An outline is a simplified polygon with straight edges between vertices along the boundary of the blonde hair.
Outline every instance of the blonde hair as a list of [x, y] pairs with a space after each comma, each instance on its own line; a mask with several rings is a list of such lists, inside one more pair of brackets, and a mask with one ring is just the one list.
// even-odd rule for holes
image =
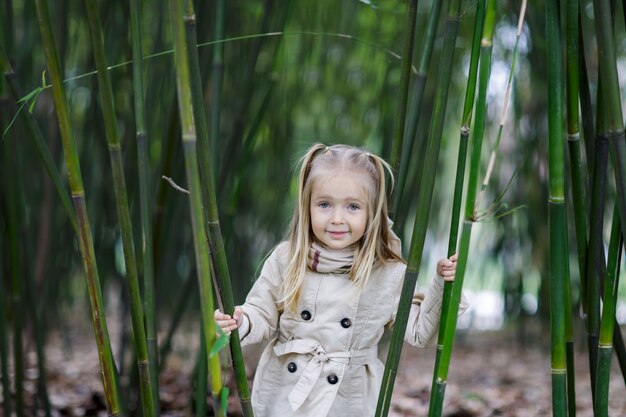
[[353, 263], [349, 272], [356, 288], [360, 290], [367, 284], [375, 262], [384, 264], [390, 261], [403, 261], [398, 247], [393, 245], [388, 220], [385, 178], [385, 171], [387, 171], [393, 184], [393, 176], [390, 166], [381, 158], [362, 149], [345, 145], [326, 146], [322, 144], [315, 144], [302, 156], [298, 185], [298, 198], [291, 224], [289, 236], [290, 248], [290, 260], [281, 288], [281, 304], [287, 309], [295, 311], [306, 272], [310, 246], [315, 238], [312, 232], [310, 213], [311, 194], [314, 181], [320, 176], [329, 171], [342, 169], [361, 172], [367, 176], [368, 209], [366, 231], [358, 243]]

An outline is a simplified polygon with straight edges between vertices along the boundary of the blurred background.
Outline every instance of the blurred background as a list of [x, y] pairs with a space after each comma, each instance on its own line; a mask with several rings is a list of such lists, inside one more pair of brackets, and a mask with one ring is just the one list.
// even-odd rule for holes
[[[223, 34], [217, 33], [217, 0], [195, 2], [199, 61], [211, 141], [218, 208], [236, 304], [242, 303], [266, 254], [284, 238], [293, 210], [298, 159], [312, 143], [343, 143], [364, 147], [389, 160], [401, 86], [401, 57], [405, 32], [406, 2], [395, 0], [239, 0], [224, 2]], [[1, 148], [0, 263], [2, 315], [11, 381], [14, 375], [15, 318], [21, 316], [28, 412], [34, 415], [39, 343], [48, 350], [51, 386], [79, 378], [82, 368], [92, 369], [82, 387], [92, 393], [101, 390], [94, 350], [85, 275], [76, 235], [19, 113], [31, 111], [64, 182], [67, 170], [51, 91], [50, 82], [38, 21], [32, 1], [1, 0], [0, 38], [23, 94], [13, 98], [4, 80], [0, 81]], [[464, 287], [472, 306], [459, 320], [458, 349], [487, 339], [489, 346], [532, 346], [549, 357], [547, 131], [547, 99], [545, 13], [542, 4], [528, 8], [519, 41], [512, 91], [493, 176], [483, 201], [484, 208], [497, 199], [508, 214], [484, 216], [474, 227]], [[191, 381], [199, 348], [199, 300], [188, 196], [174, 188], [163, 176], [187, 189], [176, 94], [175, 70], [169, 5], [147, 0], [141, 6], [150, 199], [158, 335], [166, 365], [161, 377], [168, 381]], [[59, 0], [49, 5], [83, 177], [86, 201], [113, 350], [119, 371], [127, 384], [133, 367], [129, 299], [121, 238], [90, 35], [83, 3]], [[417, 285], [427, 286], [437, 259], [446, 256], [463, 108], [477, 1], [461, 1], [461, 15], [427, 237]], [[98, 4], [107, 60], [109, 64], [140, 277], [142, 248], [129, 12], [127, 1], [109, 1]], [[426, 158], [425, 143], [431, 119], [447, 2], [443, 4], [420, 108], [408, 107], [408, 117], [419, 116], [409, 157], [407, 178], [394, 226], [408, 253], [420, 189], [420, 171]], [[498, 2], [488, 94], [481, 177], [496, 137], [514, 56], [520, 1]], [[571, 228], [569, 250], [575, 337], [584, 350], [584, 322], [579, 319], [580, 285], [574, 232]], [[68, 388], [57, 392], [52, 408], [64, 415], [94, 415], [99, 413], [95, 393], [81, 412], [71, 405]], [[432, 3], [418, 3], [414, 59], [417, 66]], [[171, 401], [162, 399], [163, 407], [185, 416], [194, 407], [175, 392]], [[585, 38], [589, 71], [596, 74], [595, 39], [590, 30]], [[626, 321], [625, 289], [620, 287], [616, 317], [620, 324]], [[593, 8], [585, 2], [581, 15], [583, 28], [592, 26]], [[614, 185], [609, 175], [607, 212], [612, 214]], [[618, 69], [625, 70], [623, 42], [618, 44]], [[24, 105], [16, 101], [33, 91], [39, 93]], [[10, 240], [9, 224], [17, 229], [17, 240]], [[223, 65], [213, 57], [223, 47]], [[617, 19], [616, 31], [623, 34], [623, 19]], [[12, 278], [19, 267], [19, 286]], [[589, 86], [595, 95], [595, 75]], [[433, 360], [422, 359], [429, 370]]]

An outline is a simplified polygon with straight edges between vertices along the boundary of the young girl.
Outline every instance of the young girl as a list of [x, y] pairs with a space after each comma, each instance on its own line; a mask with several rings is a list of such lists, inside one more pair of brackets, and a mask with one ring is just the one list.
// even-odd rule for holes
[[[377, 356], [378, 344], [386, 326], [390, 327], [394, 321], [406, 268], [400, 252], [400, 241], [391, 229], [387, 213], [385, 170], [392, 172], [387, 163], [375, 155], [360, 149], [344, 145], [326, 146], [316, 143], [303, 157], [299, 180], [298, 200], [291, 225], [289, 240], [278, 245], [268, 258], [244, 305], [235, 308], [233, 317], [216, 310], [214, 316], [218, 325], [227, 333], [238, 328], [242, 346], [271, 339], [260, 360], [253, 384], [252, 403], [256, 417], [282, 417], [295, 416], [326, 417], [369, 416], [374, 415], [384, 367]], [[437, 262], [437, 271], [426, 294], [415, 292], [404, 340], [415, 346], [424, 347], [434, 342], [440, 318], [443, 281], [454, 280], [456, 256]], [[468, 307], [463, 301], [461, 311]]]

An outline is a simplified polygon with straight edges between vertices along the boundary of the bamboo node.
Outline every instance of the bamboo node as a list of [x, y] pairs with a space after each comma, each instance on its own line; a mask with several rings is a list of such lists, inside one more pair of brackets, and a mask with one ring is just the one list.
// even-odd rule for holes
[[463, 125], [461, 128], [461, 134], [464, 135], [469, 135], [470, 131], [470, 127], [466, 125]]
[[566, 369], [562, 368], [551, 368], [551, 372], [552, 374], [561, 375], [565, 375], [566, 373]]
[[490, 39], [484, 38], [482, 39], [481, 40], [481, 47], [491, 47], [492, 45], [492, 41]]
[[552, 203], [557, 204], [561, 204], [565, 202], [565, 198], [562, 196], [556, 196], [552, 197], [552, 195], [549, 199], [549, 202]]
[[142, 360], [138, 360], [137, 362], [137, 365], [140, 371], [148, 368], [148, 360], [146, 359]]
[[185, 15], [183, 18], [184, 22], [186, 23], [191, 22], [195, 22], [196, 19], [195, 14], [191, 14], [193, 15]]
[[579, 131], [575, 133], [568, 133], [567, 138], [567, 140], [571, 142], [575, 142], [579, 141], [580, 137]]

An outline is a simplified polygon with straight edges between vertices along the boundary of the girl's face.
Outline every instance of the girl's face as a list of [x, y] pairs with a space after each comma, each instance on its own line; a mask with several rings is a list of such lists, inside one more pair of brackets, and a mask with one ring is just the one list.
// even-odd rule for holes
[[368, 210], [368, 196], [365, 185], [366, 176], [352, 171], [343, 170], [334, 171], [329, 175], [320, 176], [314, 180], [311, 192], [310, 214], [312, 230], [318, 241], [332, 249], [343, 249], [359, 241], [364, 234], [367, 226]]

